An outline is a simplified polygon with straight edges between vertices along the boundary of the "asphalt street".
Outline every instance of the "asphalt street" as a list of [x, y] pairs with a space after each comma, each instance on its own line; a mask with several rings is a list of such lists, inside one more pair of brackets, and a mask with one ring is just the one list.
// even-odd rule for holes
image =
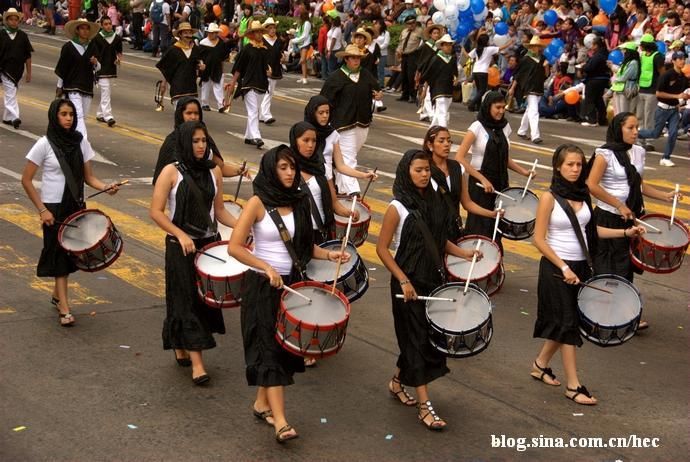
[[[69, 281], [76, 327], [61, 329], [50, 301], [53, 280], [36, 278], [35, 265], [41, 250], [40, 222], [19, 181], [26, 154], [47, 127], [47, 108], [54, 95], [56, 78], [53, 71], [63, 39], [33, 33], [33, 82], [21, 85], [19, 99], [23, 122], [19, 131], [0, 124], [0, 460], [150, 461], [245, 460], [598, 460], [687, 460], [690, 393], [688, 263], [672, 274], [644, 274], [635, 279], [650, 327], [620, 347], [602, 348], [587, 342], [577, 351], [580, 379], [599, 400], [597, 407], [580, 406], [564, 398], [564, 387], [550, 387], [531, 379], [528, 372], [542, 342], [531, 337], [536, 313], [536, 289], [539, 254], [529, 241], [505, 241], [506, 281], [493, 300], [494, 335], [488, 350], [467, 359], [449, 360], [450, 374], [430, 384], [431, 400], [449, 428], [442, 433], [431, 433], [417, 422], [415, 409], [402, 407], [389, 397], [386, 387], [394, 369], [398, 349], [393, 329], [388, 273], [375, 255], [375, 245], [398, 161], [405, 150], [419, 146], [427, 127], [416, 119], [415, 108], [386, 93], [387, 111], [375, 116], [366, 145], [359, 155], [361, 167], [378, 169], [380, 180], [373, 184], [366, 198], [374, 211], [367, 243], [358, 250], [370, 272], [370, 288], [364, 297], [353, 304], [344, 349], [296, 378], [286, 392], [287, 416], [301, 437], [285, 446], [276, 445], [270, 428], [259, 423], [250, 413], [254, 390], [246, 386], [238, 310], [224, 310], [227, 335], [217, 337], [218, 347], [203, 355], [213, 383], [207, 387], [194, 387], [189, 371], [176, 366], [172, 352], [162, 350], [161, 329], [164, 314], [164, 234], [148, 217], [152, 173], [161, 141], [173, 128], [170, 101], [163, 112], [154, 112], [154, 84], [160, 77], [153, 58], [128, 50], [113, 90], [114, 128], [95, 121], [96, 99], [87, 122], [89, 139], [99, 156], [93, 168], [104, 181], [131, 180], [116, 196], [101, 195], [87, 204], [108, 214], [124, 237], [124, 253], [114, 265], [98, 273], [77, 273]], [[543, 145], [537, 146], [511, 135], [511, 156], [526, 166], [539, 159], [538, 175], [530, 188], [537, 194], [549, 188], [552, 150], [563, 142], [575, 142], [588, 153], [604, 142], [605, 128], [587, 128], [563, 121], [541, 120]], [[260, 128], [268, 147], [287, 142], [289, 127], [301, 118], [308, 98], [320, 91], [321, 82], [315, 79], [302, 86], [291, 74], [279, 83], [273, 106], [276, 124]], [[240, 99], [234, 102], [231, 114], [204, 113], [205, 122], [227, 161], [246, 161], [255, 172], [262, 152], [243, 143], [246, 114]], [[665, 190], [680, 182], [683, 193], [690, 195], [688, 141], [679, 141], [674, 152], [675, 168], [659, 167], [660, 152], [648, 152], [644, 179]], [[452, 105], [450, 126], [456, 144], [475, 117], [461, 103]], [[671, 214], [670, 204], [647, 199], [649, 212]], [[680, 204], [675, 216], [687, 223], [690, 218], [689, 199]], [[251, 184], [242, 183], [239, 203], [251, 197]], [[236, 180], [226, 180], [225, 195], [235, 194]], [[564, 378], [559, 357], [552, 364], [555, 374]], [[511, 175], [512, 186], [524, 186], [524, 178]], [[514, 133], [521, 116], [508, 115]], [[653, 142], [662, 151], [664, 138]], [[609, 438], [622, 438], [613, 448]]]

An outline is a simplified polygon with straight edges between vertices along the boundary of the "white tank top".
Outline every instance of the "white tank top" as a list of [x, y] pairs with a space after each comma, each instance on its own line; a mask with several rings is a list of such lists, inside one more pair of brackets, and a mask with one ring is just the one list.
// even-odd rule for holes
[[[177, 174], [177, 178], [175, 184], [169, 193], [167, 201], [167, 207], [169, 211], [169, 217], [171, 222], [175, 214], [176, 206], [176, 195], [178, 188], [183, 179], [182, 175], [178, 170]], [[212, 182], [214, 189], [214, 199], [217, 193], [217, 188], [216, 179], [212, 172], [213, 171], [208, 171], [212, 178]], [[210, 209], [209, 214], [212, 224], [215, 219], [215, 211], [213, 205]], [[210, 230], [205, 237], [208, 237], [214, 233]]]
[[[600, 155], [606, 160], [607, 165], [600, 181], [600, 186], [608, 192], [612, 196], [624, 203], [626, 202], [630, 191], [625, 170], [619, 162], [612, 151], [607, 149], [595, 149], [596, 155]], [[628, 152], [632, 164], [636, 169], [640, 175], [643, 175], [645, 160], [645, 149], [638, 145], [634, 145]], [[602, 201], [597, 199], [596, 206], [615, 214], [620, 215], [620, 212], [614, 207]]]
[[[254, 239], [254, 249], [253, 254], [273, 267], [280, 275], [290, 275], [292, 267], [292, 260], [275, 224], [266, 210], [263, 219], [255, 223], [252, 227], [252, 232]], [[291, 211], [289, 214], [281, 217], [288, 231], [291, 238], [294, 238], [295, 230], [294, 214]]]
[[[315, 176], [313, 176], [308, 180], [305, 181], [313, 197], [317, 207], [319, 215], [320, 215], [322, 222], [325, 222], [325, 215], [323, 205], [323, 201], [321, 189]], [[311, 220], [313, 229], [317, 231], [318, 227], [312, 215]]]
[[[571, 223], [563, 209], [556, 200], [550, 216], [547, 234], [547, 242], [556, 254], [563, 260], [576, 261], [582, 261], [586, 259]], [[576, 217], [580, 226], [581, 231], [586, 243], [586, 237], [585, 228], [591, 218], [591, 214], [589, 209], [586, 204], [583, 204], [579, 211], [576, 212]]]
[[391, 201], [389, 206], [395, 207], [398, 213], [399, 217], [399, 221], [393, 237], [392, 244], [391, 242], [392, 249], [395, 253], [399, 247], [401, 235], [404, 223], [409, 214], [409, 212], [403, 204], [396, 200]]

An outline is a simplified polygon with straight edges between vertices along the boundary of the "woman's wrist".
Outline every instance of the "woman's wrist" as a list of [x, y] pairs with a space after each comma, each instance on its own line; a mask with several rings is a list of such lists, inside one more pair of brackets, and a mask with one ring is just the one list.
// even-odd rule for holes
[[407, 284], [409, 284], [409, 279], [403, 279], [399, 281], [399, 283], [401, 287]]
[[40, 217], [44, 212], [48, 211], [47, 207], [45, 207], [41, 208], [38, 212]]
[[569, 266], [568, 264], [565, 264], [560, 267], [561, 272], [564, 273], [571, 268]]

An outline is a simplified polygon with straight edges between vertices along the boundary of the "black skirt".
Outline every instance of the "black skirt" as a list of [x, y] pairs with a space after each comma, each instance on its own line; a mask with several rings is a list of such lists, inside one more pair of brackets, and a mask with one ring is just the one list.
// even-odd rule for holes
[[[495, 219], [476, 215], [468, 211], [467, 218], [464, 230], [464, 235], [478, 234], [486, 237], [490, 239], [492, 238], [495, 223]], [[490, 210], [494, 210], [496, 205], [495, 201], [496, 195], [485, 193], [483, 188], [476, 186], [475, 181], [469, 181], [468, 188], [470, 198], [481, 207]], [[501, 235], [498, 231], [496, 237], [496, 243], [503, 252]]]
[[[540, 262], [538, 284], [538, 312], [533, 334], [533, 338], [542, 338], [552, 340], [563, 344], [579, 346], [583, 344], [579, 330], [579, 312], [577, 300], [579, 286], [567, 284], [561, 279], [554, 277], [553, 275], [562, 275], [561, 270], [546, 258], [542, 257]], [[583, 283], [590, 278], [591, 274], [586, 261], [564, 261]]]
[[[633, 283], [634, 272], [643, 273], [635, 267], [631, 261], [629, 252], [630, 246], [630, 239], [626, 237], [621, 238], [605, 239], [598, 239], [596, 252], [593, 258], [594, 273], [597, 275], [602, 274], [614, 274], [623, 277]], [[597, 207], [594, 211], [594, 217], [598, 226], [615, 229], [625, 229], [633, 225], [632, 220], [625, 220], [619, 215], [607, 211]]]
[[[74, 262], [68, 254], [60, 245], [58, 241], [58, 233], [60, 226], [56, 224], [52, 226], [42, 225], [43, 237], [43, 246], [37, 267], [37, 277], [64, 277], [78, 270]], [[53, 215], [56, 221], [64, 222], [70, 215], [78, 211], [79, 207], [75, 203], [72, 205], [65, 205], [58, 203], [46, 203], [45, 206]]]
[[[428, 324], [426, 320], [425, 301], [413, 301], [407, 302], [394, 296], [403, 292], [397, 279], [391, 277], [391, 297], [395, 331], [400, 351], [396, 366], [400, 369], [399, 379], [403, 384], [415, 387], [425, 385], [436, 379], [441, 377], [450, 372], [446, 365], [446, 356], [431, 345], [428, 334]], [[412, 283], [418, 295], [428, 295], [431, 291]]]
[[[305, 372], [304, 359], [287, 351], [281, 346], [276, 338], [276, 324], [282, 291], [271, 287], [268, 278], [250, 269], [245, 274], [241, 291], [241, 322], [246, 368], [246, 378], [249, 386], [259, 386], [266, 387], [290, 385], [294, 383], [293, 376], [295, 372]], [[289, 285], [289, 277], [282, 276], [284, 283]]]
[[[216, 344], [212, 333], [225, 334], [222, 310], [209, 307], [202, 301], [197, 292], [196, 273], [194, 263], [195, 253], [184, 256], [180, 244], [172, 236], [166, 236], [165, 268], [166, 282], [166, 317], [163, 325], [162, 336], [164, 349], [182, 349], [196, 351], [214, 348]], [[210, 238], [194, 240], [197, 249], [217, 240], [216, 236]]]

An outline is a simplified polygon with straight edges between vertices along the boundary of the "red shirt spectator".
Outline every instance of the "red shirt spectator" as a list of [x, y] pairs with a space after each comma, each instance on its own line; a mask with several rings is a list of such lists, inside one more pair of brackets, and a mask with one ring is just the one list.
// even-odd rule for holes
[[325, 55], [326, 51], [327, 34], [329, 29], [329, 25], [324, 22], [319, 30], [317, 42], [317, 49], [320, 54]]

